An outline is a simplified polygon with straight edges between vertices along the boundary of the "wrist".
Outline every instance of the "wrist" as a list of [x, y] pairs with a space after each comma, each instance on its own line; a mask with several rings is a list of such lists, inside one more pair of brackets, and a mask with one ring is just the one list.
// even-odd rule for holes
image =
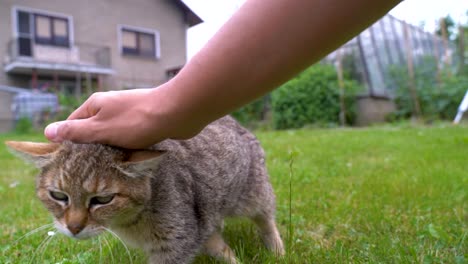
[[187, 139], [192, 137], [199, 133], [204, 126], [204, 124], [198, 112], [193, 110], [190, 100], [184, 92], [180, 85], [176, 85], [174, 81], [170, 81], [156, 88], [151, 89], [149, 97], [152, 118], [158, 126], [154, 131], [166, 131], [165, 133], [167, 138], [178, 139]]

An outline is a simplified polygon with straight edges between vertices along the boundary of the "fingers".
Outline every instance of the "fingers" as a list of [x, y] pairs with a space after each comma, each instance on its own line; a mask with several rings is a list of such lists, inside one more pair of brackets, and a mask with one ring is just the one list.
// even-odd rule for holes
[[102, 93], [94, 93], [79, 107], [74, 111], [73, 111], [67, 119], [67, 120], [80, 119], [84, 119], [89, 118], [95, 115], [99, 112], [100, 108], [99, 104], [97, 103], [98, 101], [98, 97], [100, 97]]
[[55, 142], [61, 142], [65, 140], [68, 140], [81, 143], [88, 142], [94, 142], [96, 139], [96, 134], [94, 133], [96, 124], [92, 118], [98, 113], [100, 109], [97, 105], [97, 98], [99, 97], [99, 93], [95, 93], [88, 99], [68, 117], [66, 121], [62, 121], [50, 124], [44, 129], [44, 134], [48, 140]]
[[96, 127], [96, 123], [91, 119], [80, 119], [76, 120], [70, 120], [53, 123], [47, 126], [44, 133], [47, 139], [53, 142], [61, 142], [65, 140], [68, 140], [79, 143], [85, 143], [94, 142], [98, 141], [98, 136]]

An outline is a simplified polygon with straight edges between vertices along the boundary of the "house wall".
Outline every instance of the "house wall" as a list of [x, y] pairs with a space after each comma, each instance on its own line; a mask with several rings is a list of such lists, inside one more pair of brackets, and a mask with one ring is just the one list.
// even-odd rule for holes
[[356, 99], [357, 101], [357, 116], [356, 125], [360, 126], [364, 126], [377, 123], [382, 123], [386, 121], [386, 116], [396, 110], [396, 107], [394, 102], [388, 98], [378, 97], [363, 96]]
[[15, 93], [0, 90], [0, 133], [10, 131], [13, 129], [14, 121], [13, 114], [11, 110], [11, 105], [13, 98], [15, 95]]
[[[111, 47], [111, 65], [116, 75], [107, 78], [109, 85], [108, 89], [116, 89], [155, 86], [166, 81], [166, 70], [184, 65], [186, 61], [186, 35], [187, 25], [184, 20], [184, 14], [178, 6], [170, 0], [98, 0], [63, 1], [45, 0], [2, 0], [0, 11], [0, 53], [2, 63], [5, 57], [7, 44], [13, 37], [11, 11], [13, 6], [33, 8], [73, 16], [74, 42], [79, 43], [85, 43]], [[118, 43], [118, 25], [125, 25], [150, 29], [158, 31], [160, 35], [160, 59], [153, 59], [128, 56], [121, 55]], [[2, 69], [0, 73], [0, 84], [16, 85], [25, 81], [19, 81], [23, 76], [7, 76]]]
[[2, 76], [5, 78], [5, 82], [1, 82], [1, 80], [0, 79], [0, 84], [9, 85], [9, 86], [25, 88], [29, 88], [31, 85], [31, 75], [24, 74], [20, 74], [8, 75], [3, 72], [3, 70], [0, 70], [0, 76]]
[[0, 4], [1, 8], [0, 9], [0, 60], [1, 64], [0, 75], [0, 84], [9, 84], [11, 85], [7, 76], [3, 70], [3, 66], [5, 61], [5, 57], [7, 54], [8, 46], [8, 42], [12, 39], [11, 24], [11, 12], [10, 3], [2, 0]]

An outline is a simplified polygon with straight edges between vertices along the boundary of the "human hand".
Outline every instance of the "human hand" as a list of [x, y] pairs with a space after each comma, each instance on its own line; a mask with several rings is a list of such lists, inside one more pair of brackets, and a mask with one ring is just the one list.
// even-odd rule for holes
[[165, 86], [154, 89], [140, 89], [120, 91], [100, 92], [92, 95], [64, 121], [53, 123], [47, 126], [44, 132], [45, 136], [51, 141], [58, 142], [65, 140], [81, 143], [100, 143], [129, 148], [144, 148], [168, 138], [175, 138], [182, 139], [189, 138], [197, 134], [202, 128], [189, 129], [188, 123], [183, 121], [178, 113], [174, 98], [170, 98], [167, 94]]
[[[297, 1], [247, 1], [241, 8], [195, 56], [190, 60], [174, 78], [156, 89], [148, 89], [101, 93], [94, 94], [65, 121], [49, 125], [44, 132], [49, 140], [57, 142], [68, 140], [85, 143], [98, 142], [128, 148], [139, 148], [146, 147], [167, 138], [184, 139], [194, 136], [207, 124], [272, 90], [353, 37], [386, 13], [402, 0], [379, 1], [369, 0], [344, 1], [340, 0], [305, 0]], [[281, 39], [277, 36], [288, 36]]]

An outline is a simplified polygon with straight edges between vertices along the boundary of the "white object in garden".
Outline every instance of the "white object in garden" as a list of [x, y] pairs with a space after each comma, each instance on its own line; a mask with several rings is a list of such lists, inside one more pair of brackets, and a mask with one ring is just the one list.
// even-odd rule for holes
[[454, 124], [458, 124], [460, 121], [464, 113], [464, 112], [468, 110], [468, 91], [467, 91], [458, 109], [458, 112], [453, 122]]

